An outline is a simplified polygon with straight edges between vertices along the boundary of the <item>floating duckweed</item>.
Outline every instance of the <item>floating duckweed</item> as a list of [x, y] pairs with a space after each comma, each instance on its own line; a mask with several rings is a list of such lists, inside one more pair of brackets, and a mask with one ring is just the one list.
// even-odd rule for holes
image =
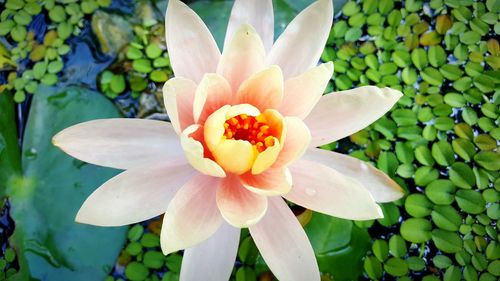
[[[427, 246], [443, 251], [436, 258], [435, 266], [446, 271], [440, 276], [445, 280], [460, 280], [462, 271], [467, 272], [467, 277], [488, 273], [484, 254], [478, 252], [461, 254], [461, 250], [472, 242], [479, 249], [487, 248], [484, 236], [492, 230], [484, 202], [496, 202], [499, 196], [497, 191], [491, 189], [491, 183], [498, 176], [489, 173], [500, 170], [499, 156], [496, 152], [500, 131], [497, 127], [499, 95], [495, 94], [499, 81], [496, 71], [500, 66], [498, 39], [490, 37], [499, 19], [481, 2], [432, 0], [427, 6], [421, 1], [381, 1], [362, 1], [357, 5], [350, 1], [350, 15], [341, 14], [342, 25], [335, 30], [343, 30], [342, 35], [328, 43], [343, 49], [345, 32], [349, 27], [361, 27], [371, 38], [363, 37], [349, 44], [350, 48], [358, 46], [361, 56], [338, 54], [330, 45], [330, 56], [340, 68], [336, 73], [345, 74], [350, 80], [336, 82], [345, 78], [338, 74], [334, 79], [334, 85], [338, 89], [369, 82], [384, 86], [401, 86], [405, 95], [387, 118], [382, 118], [363, 134], [363, 138], [350, 138], [354, 143], [365, 148], [363, 157], [378, 162], [378, 167], [397, 179], [403, 178], [410, 183], [411, 194], [406, 198], [404, 207], [410, 218], [404, 220], [400, 230], [402, 238], [413, 243], [423, 243]], [[372, 251], [374, 256], [366, 256], [364, 265], [367, 276], [373, 279], [382, 279], [387, 275], [399, 276], [386, 264], [391, 258], [401, 258], [400, 254], [380, 256], [380, 245], [384, 245], [384, 240], [376, 239]], [[426, 270], [411, 251], [405, 258], [408, 269], [417, 271]], [[468, 214], [473, 214], [468, 225], [463, 224], [463, 218]], [[349, 69], [360, 71], [363, 79], [349, 73]], [[464, 244], [457, 233], [470, 236]], [[489, 212], [494, 217], [498, 213], [496, 204]], [[424, 280], [439, 280], [437, 276], [427, 275]], [[405, 10], [391, 9], [395, 4], [403, 6]], [[390, 151], [396, 152], [396, 161], [391, 160]], [[424, 192], [415, 191], [413, 185], [419, 186]], [[386, 272], [380, 272], [381, 265]], [[477, 189], [484, 190], [482, 195]]]
[[[82, 25], [81, 21], [84, 15], [78, 13], [79, 7], [79, 3], [59, 3], [56, 5], [55, 1], [50, 1], [40, 2], [34, 1], [10, 0], [5, 3], [5, 10], [2, 11], [0, 18], [0, 36], [5, 36], [6, 39], [18, 44], [12, 50], [12, 60], [21, 60], [29, 57], [31, 62], [23, 63], [23, 71], [28, 71], [35, 66], [37, 62], [43, 61], [49, 65], [48, 74], [42, 73], [46, 71], [40, 71], [40, 65], [34, 78], [38, 81], [31, 81], [26, 84], [26, 92], [31, 94], [35, 92], [39, 83], [47, 85], [54, 85], [58, 80], [57, 75], [63, 70], [62, 57], [71, 51], [69, 46], [64, 41], [74, 34], [78, 34]], [[44, 34], [36, 34], [44, 37], [43, 43], [35, 40], [35, 33], [31, 25], [33, 20], [42, 13], [46, 13], [48, 21], [49, 30]], [[24, 92], [18, 91], [17, 95], [14, 95], [16, 102], [22, 102], [26, 96]], [[15, 85], [9, 84], [6, 85], [7, 89], [11, 89]], [[104, 1], [103, 4], [110, 5], [109, 1]], [[30, 31], [28, 32], [28, 26], [30, 26]]]

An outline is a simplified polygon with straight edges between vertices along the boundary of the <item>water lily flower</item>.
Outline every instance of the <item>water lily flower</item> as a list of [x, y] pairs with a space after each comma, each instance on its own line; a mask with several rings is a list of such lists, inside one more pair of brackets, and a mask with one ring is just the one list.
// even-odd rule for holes
[[161, 236], [161, 247], [165, 255], [185, 248], [180, 280], [229, 280], [236, 256], [241, 228], [248, 228], [263, 258], [279, 280], [320, 280], [320, 274], [313, 250], [304, 231], [284, 199], [318, 212], [345, 219], [360, 220], [380, 218], [384, 215], [377, 203], [393, 201], [403, 196], [401, 188], [386, 175], [364, 162], [345, 155], [315, 148], [340, 139], [361, 130], [385, 114], [402, 95], [398, 90], [369, 86], [322, 95], [333, 73], [332, 62], [317, 65], [332, 25], [333, 11], [331, 0], [319, 0], [303, 10], [274, 42], [272, 0], [236, 0], [229, 21], [222, 54], [204, 23], [188, 6], [177, 0], [169, 0], [166, 16], [166, 42], [175, 77], [167, 81], [163, 89], [165, 105], [172, 123], [151, 120], [131, 119], [95, 120], [75, 125], [62, 131], [54, 137], [53, 143], [70, 155], [89, 163], [126, 170], [105, 183], [89, 196], [77, 214], [76, 221], [99, 226], [118, 226], [136, 223], [164, 214]]

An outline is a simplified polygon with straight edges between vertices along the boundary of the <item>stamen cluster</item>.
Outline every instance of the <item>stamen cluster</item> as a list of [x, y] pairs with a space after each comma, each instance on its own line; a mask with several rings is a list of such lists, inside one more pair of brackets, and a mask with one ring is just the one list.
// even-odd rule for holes
[[269, 131], [269, 126], [266, 119], [264, 115], [259, 115], [255, 117], [244, 114], [240, 114], [227, 120], [224, 124], [225, 131], [223, 137], [225, 139], [245, 140], [251, 143], [252, 145], [259, 153], [263, 151], [267, 148], [274, 145], [274, 140], [272, 136]]

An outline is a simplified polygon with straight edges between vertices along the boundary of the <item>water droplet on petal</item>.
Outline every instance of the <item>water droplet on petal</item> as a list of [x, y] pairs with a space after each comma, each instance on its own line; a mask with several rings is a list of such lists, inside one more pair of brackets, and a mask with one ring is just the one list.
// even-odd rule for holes
[[314, 189], [310, 188], [306, 188], [305, 192], [307, 195], [313, 197], [311, 196], [315, 196], [317, 191]]
[[362, 162], [361, 161], [360, 166], [361, 170], [364, 171], [368, 171], [368, 165], [366, 163]]

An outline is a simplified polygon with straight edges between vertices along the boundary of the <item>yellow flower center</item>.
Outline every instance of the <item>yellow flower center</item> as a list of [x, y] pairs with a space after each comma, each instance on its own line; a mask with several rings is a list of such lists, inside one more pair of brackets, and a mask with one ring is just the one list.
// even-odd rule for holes
[[252, 145], [259, 153], [265, 150], [265, 149], [274, 145], [274, 139], [269, 130], [270, 128], [264, 115], [261, 114], [255, 117], [244, 114], [240, 114], [227, 120], [224, 124], [225, 131], [223, 137], [225, 139], [245, 140], [251, 143]]

